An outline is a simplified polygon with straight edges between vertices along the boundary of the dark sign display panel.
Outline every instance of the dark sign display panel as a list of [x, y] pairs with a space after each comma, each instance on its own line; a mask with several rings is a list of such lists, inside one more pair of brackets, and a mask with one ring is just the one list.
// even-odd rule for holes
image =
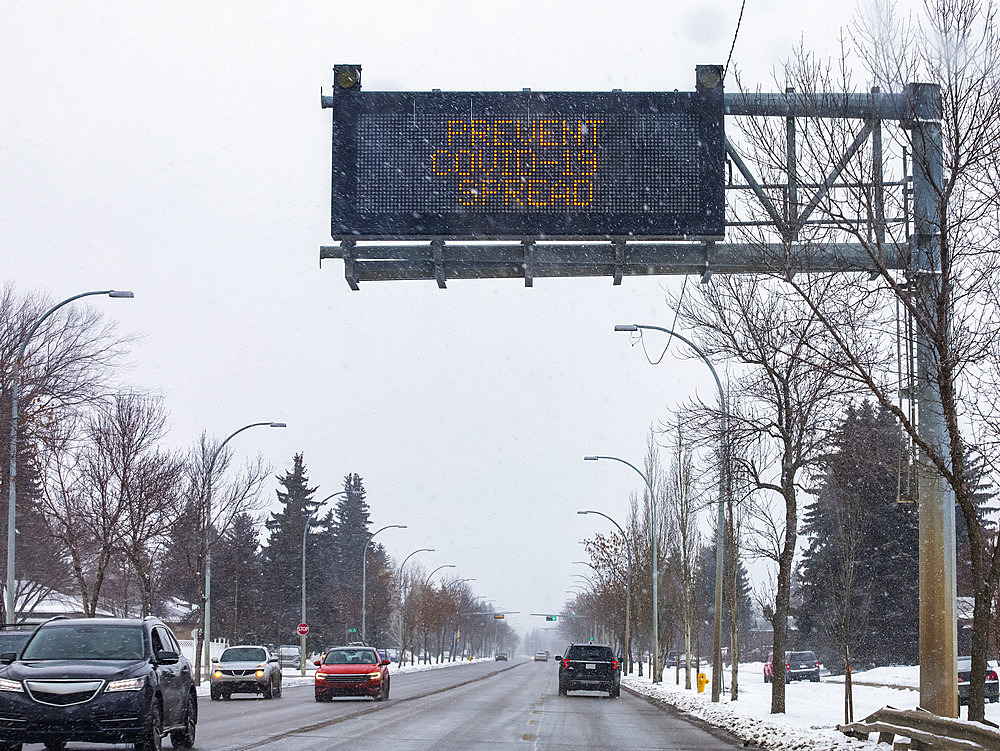
[[721, 238], [724, 233], [724, 167], [723, 95], [718, 91], [657, 93], [542, 93], [538, 92], [428, 93], [337, 91], [333, 99], [332, 237], [339, 239], [493, 239], [516, 238], [588, 239], [617, 237], [672, 238]]

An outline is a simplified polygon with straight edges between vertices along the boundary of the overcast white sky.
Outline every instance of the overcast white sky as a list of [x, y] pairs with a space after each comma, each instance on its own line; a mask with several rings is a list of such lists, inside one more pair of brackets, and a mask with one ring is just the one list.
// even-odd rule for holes
[[[641, 462], [648, 426], [696, 391], [711, 399], [715, 386], [703, 365], [669, 355], [655, 368], [612, 326], [624, 322], [670, 325], [663, 290], [678, 279], [537, 280], [531, 290], [517, 280], [451, 282], [444, 292], [432, 282], [367, 283], [352, 293], [338, 261], [318, 265], [318, 246], [329, 243], [330, 112], [320, 108], [320, 87], [329, 92], [334, 63], [360, 63], [367, 90], [693, 90], [695, 64], [726, 63], [741, 0], [622, 2], [512, 0], [499, 4], [409, 0], [241, 3], [0, 0], [0, 278], [59, 299], [92, 288], [133, 289], [136, 299], [94, 301], [126, 330], [142, 333], [124, 382], [163, 394], [172, 415], [170, 443], [186, 448], [204, 428], [220, 438], [249, 421], [286, 420], [288, 429], [245, 432], [231, 444], [238, 457], [262, 452], [280, 474], [301, 451], [320, 494], [333, 493], [349, 471], [364, 476], [374, 525], [408, 524], [378, 537], [398, 560], [422, 546], [438, 550], [412, 559], [428, 568], [447, 563], [499, 608], [523, 612], [509, 621], [521, 630], [544, 625], [526, 613], [559, 611], [583, 551], [578, 541], [609, 525], [573, 512], [592, 507], [624, 521], [628, 495], [641, 482], [623, 465], [583, 463], [585, 453], [608, 453]], [[850, 22], [854, 2], [748, 0], [734, 56], [744, 81], [773, 91], [772, 73], [800, 39], [824, 54], [836, 53], [838, 28]]]

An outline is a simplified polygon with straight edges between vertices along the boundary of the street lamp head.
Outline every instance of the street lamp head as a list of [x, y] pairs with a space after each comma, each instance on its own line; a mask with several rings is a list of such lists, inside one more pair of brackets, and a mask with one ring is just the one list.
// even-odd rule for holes
[[620, 324], [614, 326], [614, 331], [619, 332], [634, 332], [638, 331], [638, 326], [635, 324]]
[[111, 290], [107, 293], [109, 298], [118, 298], [129, 299], [134, 298], [134, 294], [132, 291], [122, 290]]
[[595, 461], [599, 460], [600, 456], [591, 456], [589, 455], [584, 457], [585, 462], [586, 461]]
[[271, 422], [268, 427], [275, 428], [283, 428], [287, 427], [286, 423], [282, 422]]
[[594, 512], [587, 510], [582, 510], [575, 512], [579, 515], [585, 515], [594, 513]]

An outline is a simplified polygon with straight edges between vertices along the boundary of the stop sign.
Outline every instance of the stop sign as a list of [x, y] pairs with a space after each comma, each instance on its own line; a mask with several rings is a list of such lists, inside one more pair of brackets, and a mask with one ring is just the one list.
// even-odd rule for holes
[[309, 627], [307, 623], [304, 622], [297, 625], [297, 631], [298, 635], [303, 636], [307, 635], [309, 631]]

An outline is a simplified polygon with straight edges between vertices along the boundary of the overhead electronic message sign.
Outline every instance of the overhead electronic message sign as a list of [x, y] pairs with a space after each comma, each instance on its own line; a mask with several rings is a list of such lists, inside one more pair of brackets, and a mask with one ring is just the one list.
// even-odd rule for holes
[[553, 239], [631, 237], [654, 238], [721, 238], [724, 233], [724, 169], [723, 93], [721, 83], [692, 92], [625, 93], [458, 92], [367, 92], [358, 87], [337, 87], [325, 103], [333, 108], [332, 237], [339, 239], [493, 239], [516, 238]]

